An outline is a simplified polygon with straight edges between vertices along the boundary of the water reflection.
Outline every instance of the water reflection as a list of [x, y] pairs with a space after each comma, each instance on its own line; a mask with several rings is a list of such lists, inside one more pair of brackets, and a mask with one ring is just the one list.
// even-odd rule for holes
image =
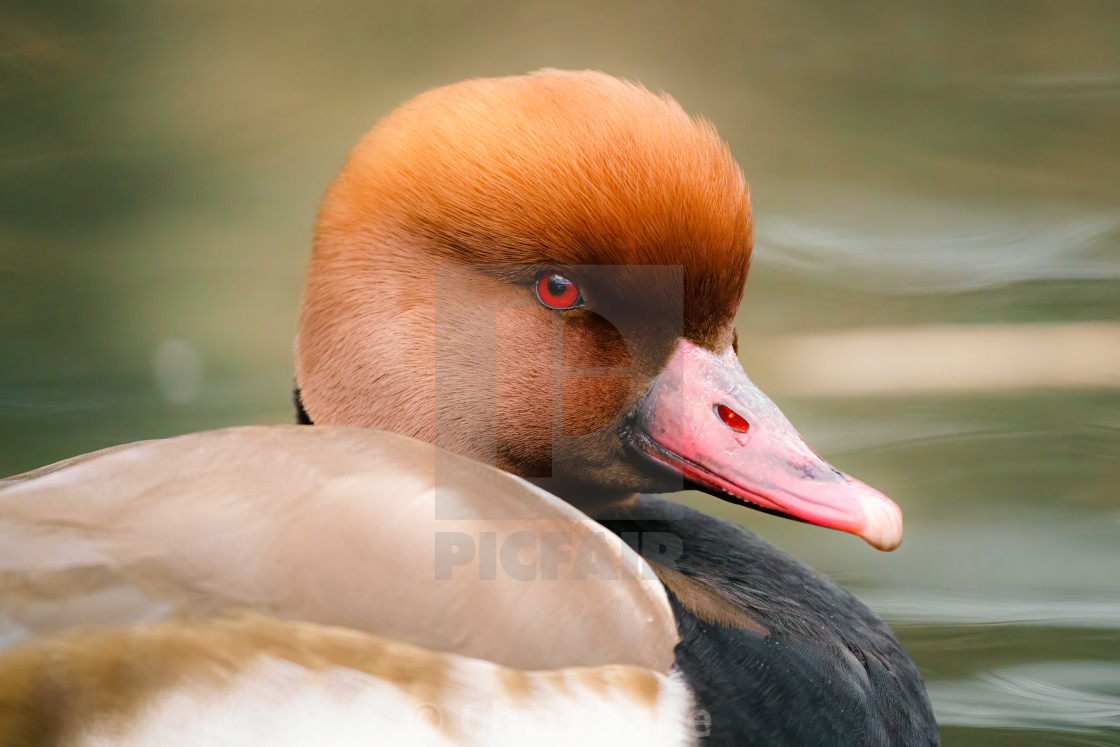
[[1014, 76], [1002, 76], [980, 81], [980, 85], [990, 90], [992, 93], [1018, 97], [1055, 99], [1089, 97], [1105, 97], [1120, 96], [1120, 71], [1106, 72], [1067, 73], [1063, 74], [1029, 74]]
[[895, 293], [948, 294], [1034, 280], [1086, 279], [1112, 279], [1120, 277], [1120, 214], [1078, 214], [1048, 206], [1023, 206], [1016, 211], [994, 208], [984, 210], [945, 203], [908, 201], [885, 195], [866, 195], [843, 206], [825, 197], [797, 216], [762, 215], [757, 222], [758, 259], [858, 288]]
[[991, 596], [968, 596], [929, 591], [920, 595], [913, 593], [894, 595], [878, 593], [863, 593], [862, 598], [880, 614], [895, 624], [977, 625], [982, 624], [1047, 626], [1120, 630], [1120, 597], [1113, 601], [1091, 600], [1034, 599]]
[[[668, 91], [715, 122], [745, 168], [757, 208], [759, 254], [738, 321], [742, 340], [798, 339], [933, 326], [1099, 324], [1120, 322], [1120, 4], [1092, 1], [892, 4], [868, 0], [781, 2], [450, 2], [195, 3], [182, 0], [149, 7], [125, 1], [18, 5], [0, 10], [0, 426], [0, 475], [116, 443], [247, 422], [290, 422], [291, 338], [316, 201], [356, 137], [396, 103], [428, 87], [472, 76], [517, 73], [543, 66], [600, 68]], [[1120, 609], [1120, 395], [1115, 384], [1056, 387], [881, 390], [841, 396], [794, 385], [791, 365], [825, 383], [842, 381], [850, 351], [782, 367], [760, 346], [740, 350], [748, 370], [826, 458], [893, 496], [906, 511], [907, 537], [896, 555], [879, 556], [852, 539], [739, 510], [704, 496], [686, 499], [754, 529], [850, 585], [897, 626], [928, 680], [948, 745], [1116, 744]], [[882, 356], [914, 371], [938, 365], [916, 335], [901, 347], [880, 336]], [[1059, 344], [1041, 339], [1019, 351], [1045, 362]], [[1084, 373], [1090, 355], [1073, 352], [1062, 358], [1068, 370]]]
[[1051, 730], [1088, 733], [1120, 729], [1120, 664], [1112, 662], [1077, 662], [1051, 661], [986, 672], [969, 681], [935, 683], [929, 690], [935, 701], [938, 721], [945, 726], [993, 727]]

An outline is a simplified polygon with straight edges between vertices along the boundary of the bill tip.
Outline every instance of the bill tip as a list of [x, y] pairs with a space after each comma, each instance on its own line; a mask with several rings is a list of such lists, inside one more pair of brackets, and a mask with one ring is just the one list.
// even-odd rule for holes
[[892, 501], [884, 497], [879, 500], [869, 501], [863, 506], [867, 521], [865, 527], [857, 534], [869, 544], [879, 550], [888, 552], [896, 549], [901, 544], [903, 533], [903, 523], [901, 509]]

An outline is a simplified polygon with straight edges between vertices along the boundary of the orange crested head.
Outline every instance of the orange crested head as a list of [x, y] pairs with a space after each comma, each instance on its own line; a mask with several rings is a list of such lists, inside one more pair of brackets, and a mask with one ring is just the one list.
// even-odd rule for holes
[[738, 306], [748, 269], [753, 238], [748, 188], [737, 164], [710, 122], [688, 116], [674, 99], [601, 73], [545, 70], [525, 76], [467, 81], [422, 93], [387, 116], [361, 140], [323, 202], [316, 234], [316, 254], [329, 255], [353, 245], [353, 236], [374, 233], [388, 238], [380, 248], [398, 252], [400, 238], [435, 262], [474, 265], [655, 265], [680, 267], [684, 274], [684, 297], [679, 278], [665, 280], [675, 288], [650, 287], [650, 296], [683, 311], [684, 334], [702, 344], [712, 344]]

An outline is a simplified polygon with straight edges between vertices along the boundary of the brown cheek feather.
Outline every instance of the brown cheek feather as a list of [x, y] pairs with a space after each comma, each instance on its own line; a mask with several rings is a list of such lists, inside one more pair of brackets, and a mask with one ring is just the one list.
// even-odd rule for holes
[[630, 391], [630, 378], [610, 377], [564, 377], [562, 389], [563, 435], [569, 437], [583, 436], [611, 425], [621, 413]]
[[618, 329], [606, 319], [593, 311], [581, 311], [562, 314], [562, 362], [565, 367], [609, 367], [622, 368], [629, 367], [631, 362], [626, 340]]
[[543, 310], [516, 308], [499, 310], [496, 319], [496, 343], [495, 394], [497, 467], [528, 478], [552, 477], [553, 401], [553, 351], [551, 327], [547, 319], [542, 323], [541, 317], [552, 314]]
[[[562, 361], [564, 369], [562, 388], [562, 434], [567, 437], [582, 436], [609, 426], [619, 417], [630, 393], [631, 359], [625, 339], [619, 330], [599, 314], [590, 311], [566, 313], [562, 318]], [[609, 371], [599, 369], [616, 369]]]

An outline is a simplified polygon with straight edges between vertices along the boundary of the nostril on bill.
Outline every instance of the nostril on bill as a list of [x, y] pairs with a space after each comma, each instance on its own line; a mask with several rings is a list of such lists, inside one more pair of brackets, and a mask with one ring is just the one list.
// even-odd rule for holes
[[731, 408], [721, 403], [715, 406], [715, 411], [717, 415], [723, 423], [733, 430], [742, 433], [749, 431], [750, 426], [749, 422]]

